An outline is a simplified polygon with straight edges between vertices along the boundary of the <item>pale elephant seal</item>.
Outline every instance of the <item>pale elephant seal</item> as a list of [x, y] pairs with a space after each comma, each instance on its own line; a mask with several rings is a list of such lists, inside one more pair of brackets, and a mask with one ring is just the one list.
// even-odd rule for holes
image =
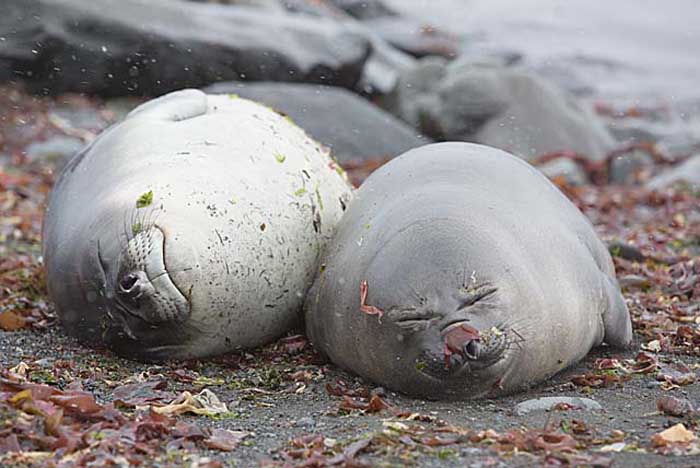
[[327, 153], [289, 120], [262, 105], [232, 96], [209, 96], [197, 90], [183, 90], [145, 103], [103, 134], [66, 166], [51, 195], [43, 227], [43, 248], [49, 292], [67, 332], [87, 342], [103, 342], [121, 354], [144, 360], [156, 360], [201, 357], [237, 348], [257, 346], [278, 337], [300, 319], [303, 299], [317, 270], [319, 256], [351, 196], [351, 186]]
[[372, 174], [358, 190], [327, 249], [305, 306], [307, 329], [313, 344], [335, 363], [384, 386], [413, 395], [432, 398], [467, 398], [510, 392], [541, 381], [579, 360], [602, 341], [615, 346], [629, 346], [632, 336], [630, 317], [615, 279], [611, 258], [589, 222], [554, 185], [527, 163], [500, 150], [474, 144], [441, 142], [409, 151]]

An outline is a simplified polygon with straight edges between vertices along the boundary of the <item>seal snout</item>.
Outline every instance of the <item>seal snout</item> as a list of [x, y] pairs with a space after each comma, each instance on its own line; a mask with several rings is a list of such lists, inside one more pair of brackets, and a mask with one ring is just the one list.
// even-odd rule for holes
[[[165, 236], [160, 227], [153, 225], [136, 233], [122, 249], [118, 269], [112, 284], [115, 294], [114, 309], [127, 314], [129, 318], [131, 331], [135, 334], [138, 327], [147, 326], [146, 330], [150, 330], [149, 325], [160, 324], [171, 321], [182, 323], [189, 317], [190, 311], [189, 298], [182, 293], [174, 282], [165, 264]], [[138, 324], [138, 320], [146, 321], [146, 324]]]

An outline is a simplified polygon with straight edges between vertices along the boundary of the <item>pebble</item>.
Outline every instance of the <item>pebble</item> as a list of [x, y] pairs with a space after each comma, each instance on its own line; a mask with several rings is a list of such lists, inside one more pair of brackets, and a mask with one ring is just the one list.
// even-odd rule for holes
[[295, 426], [300, 427], [312, 428], [316, 424], [313, 418], [309, 417], [302, 417], [295, 422]]
[[519, 416], [527, 414], [533, 411], [547, 411], [552, 410], [557, 404], [567, 404], [577, 409], [590, 410], [602, 410], [602, 406], [594, 400], [587, 398], [558, 396], [560, 397], [546, 397], [529, 400], [517, 404], [514, 409], [514, 413]]
[[52, 366], [55, 360], [51, 358], [45, 358], [37, 360], [33, 363], [41, 367], [47, 367]]

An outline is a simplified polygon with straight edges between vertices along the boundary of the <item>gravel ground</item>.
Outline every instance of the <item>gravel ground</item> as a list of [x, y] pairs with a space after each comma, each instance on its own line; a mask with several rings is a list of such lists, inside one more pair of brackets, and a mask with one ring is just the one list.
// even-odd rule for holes
[[[253, 435], [231, 455], [215, 455], [233, 466], [249, 466], [274, 458], [277, 451], [294, 438], [313, 433], [341, 442], [351, 440], [381, 432], [385, 421], [394, 419], [384, 411], [377, 414], [354, 413], [338, 414], [339, 398], [329, 395], [324, 385], [339, 380], [372, 388], [371, 384], [363, 381], [328, 364], [309, 364], [307, 358], [315, 359], [312, 351], [280, 359], [259, 359], [254, 351], [244, 358], [256, 363], [247, 365], [204, 362], [189, 363], [187, 367], [222, 384], [208, 386], [236, 414], [233, 418], [219, 421], [198, 417], [199, 424], [236, 430], [250, 431]], [[656, 399], [666, 393], [652, 375], [637, 376], [620, 387], [602, 388], [585, 395], [570, 383], [571, 375], [587, 373], [595, 359], [608, 357], [633, 358], [635, 352], [610, 354], [603, 348], [589, 354], [585, 361], [548, 382], [525, 393], [499, 399], [461, 402], [439, 402], [419, 400], [389, 392], [385, 399], [398, 408], [431, 416], [468, 429], [505, 431], [519, 427], [540, 428], [557, 421], [583, 420], [602, 440], [619, 430], [625, 433], [624, 441], [630, 446], [648, 447], [650, 436], [681, 420], [657, 414]], [[109, 380], [90, 377], [85, 389], [95, 393], [99, 401], [110, 401], [111, 388], [107, 382], [120, 381], [139, 373], [164, 374], [181, 366], [177, 364], [154, 366], [121, 359], [109, 352], [87, 349], [64, 335], [57, 324], [44, 331], [0, 332], [0, 365], [7, 369], [22, 361], [50, 368], [56, 360], [73, 361], [79, 375], [83, 369], [87, 374], [109, 375]], [[495, 453], [484, 447], [468, 443], [412, 451], [413, 463], [420, 466], [538, 466], [543, 462], [540, 458], [525, 454], [511, 458], [495, 458]], [[587, 396], [601, 403], [603, 410], [538, 411], [521, 416], [513, 414], [515, 404], [529, 399], [552, 395]], [[647, 453], [624, 452], [611, 454], [614, 466], [699, 466], [700, 458], [687, 456], [664, 456]], [[394, 456], [384, 457], [380, 455], [361, 458], [374, 466], [398, 466], [408, 461]], [[304, 369], [314, 376], [300, 392], [298, 384], [289, 380], [289, 374]], [[700, 385], [694, 384], [672, 392], [677, 396], [683, 395], [693, 401], [700, 401]], [[237, 381], [242, 388], [235, 389]]]

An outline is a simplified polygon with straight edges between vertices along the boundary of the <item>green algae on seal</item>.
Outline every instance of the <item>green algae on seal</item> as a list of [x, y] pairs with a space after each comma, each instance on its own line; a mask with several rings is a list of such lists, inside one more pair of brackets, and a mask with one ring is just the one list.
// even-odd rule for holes
[[582, 358], [596, 345], [629, 346], [632, 336], [630, 317], [618, 287], [611, 257], [588, 220], [555, 186], [526, 162], [494, 148], [466, 143], [439, 143], [411, 150], [375, 171], [357, 191], [323, 257], [320, 270], [305, 302], [306, 330], [314, 345], [335, 363], [381, 385], [408, 394], [430, 398], [461, 399], [512, 392], [538, 383]]
[[224, 96], [209, 96], [197, 90], [184, 90], [147, 102], [130, 113], [125, 120], [107, 130], [66, 166], [51, 194], [43, 228], [43, 248], [49, 292], [66, 331], [85, 342], [106, 345], [123, 355], [144, 360], [180, 359], [206, 356], [235, 349], [261, 345], [283, 334], [299, 320], [302, 301], [318, 267], [318, 257], [350, 199], [351, 188], [322, 147], [284, 117], [252, 101]]

